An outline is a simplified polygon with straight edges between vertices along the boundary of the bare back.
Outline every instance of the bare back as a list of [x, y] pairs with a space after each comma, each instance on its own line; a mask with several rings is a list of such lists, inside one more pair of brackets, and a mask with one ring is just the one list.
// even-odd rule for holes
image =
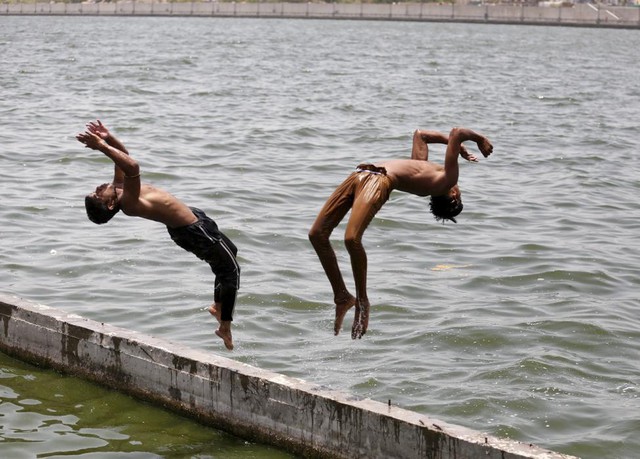
[[120, 202], [122, 211], [127, 215], [140, 217], [159, 222], [169, 227], [175, 228], [188, 225], [196, 222], [197, 218], [188, 206], [171, 194], [161, 189], [148, 184], [140, 184], [138, 197], [133, 193], [128, 193], [127, 183], [125, 183], [123, 189]]
[[405, 192], [420, 196], [437, 195], [445, 194], [450, 188], [447, 184], [443, 166], [427, 161], [412, 159], [398, 159], [375, 164], [385, 168], [387, 172], [387, 176], [391, 179], [393, 188]]

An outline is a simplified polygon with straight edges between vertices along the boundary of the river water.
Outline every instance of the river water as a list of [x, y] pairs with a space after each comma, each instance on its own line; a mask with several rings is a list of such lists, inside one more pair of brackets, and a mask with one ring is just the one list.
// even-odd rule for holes
[[[454, 424], [588, 458], [631, 458], [640, 450], [640, 320], [638, 316], [640, 277], [640, 165], [640, 87], [638, 80], [640, 37], [636, 31], [547, 27], [384, 22], [193, 18], [1, 17], [0, 25], [1, 290], [90, 318], [235, 358], [239, 361], [424, 413]], [[306, 235], [324, 200], [358, 163], [409, 156], [414, 128], [447, 131], [458, 124], [486, 134], [494, 143], [494, 155], [476, 164], [461, 163], [460, 181], [465, 207], [456, 224], [438, 224], [429, 214], [426, 199], [394, 192], [363, 238], [369, 257], [369, 295], [372, 305], [370, 329], [362, 340], [350, 340], [351, 314], [341, 335], [333, 337], [332, 292]], [[162, 225], [121, 215], [101, 227], [86, 220], [82, 196], [111, 177], [112, 165], [103, 155], [83, 148], [73, 137], [96, 117], [113, 129], [141, 164], [143, 178], [210, 214], [238, 247], [243, 275], [234, 324], [235, 351], [228, 353], [213, 333], [214, 325], [206, 310], [212, 298], [212, 276], [207, 265], [173, 244]], [[2, 433], [34, 455], [40, 451], [22, 430], [15, 401], [5, 394], [25, 394], [26, 406], [78, 415], [103, 439], [83, 449], [97, 455], [111, 451], [129, 452], [135, 457], [169, 457], [162, 434], [138, 440], [107, 420], [77, 409], [74, 397], [46, 398], [9, 381], [52, 377], [3, 360], [3, 416], [14, 429]], [[353, 284], [343, 243], [344, 222], [333, 235], [348, 286]], [[141, 425], [158, 416], [152, 408], [119, 398], [119, 410], [140, 410]], [[202, 430], [184, 428], [182, 443], [201, 445]], [[60, 437], [49, 451], [64, 453], [70, 437]], [[86, 384], [88, 401], [107, 396]], [[433, 146], [430, 159], [441, 162], [444, 149]], [[216, 457], [204, 448], [192, 453], [192, 457]], [[174, 416], [172, 425], [189, 422]]]

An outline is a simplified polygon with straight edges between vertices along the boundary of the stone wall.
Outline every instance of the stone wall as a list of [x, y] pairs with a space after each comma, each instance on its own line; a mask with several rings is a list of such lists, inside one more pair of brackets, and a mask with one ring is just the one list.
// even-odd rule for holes
[[386, 4], [356, 3], [247, 3], [225, 2], [184, 2], [121, 1], [105, 3], [11, 3], [0, 4], [0, 15], [124, 15], [255, 17], [307, 18], [324, 19], [353, 19], [417, 21], [496, 23], [605, 27], [640, 28], [640, 7], [622, 7], [596, 6], [589, 4], [577, 4], [571, 7], [550, 7], [515, 5], [478, 5], [419, 3], [396, 3]]

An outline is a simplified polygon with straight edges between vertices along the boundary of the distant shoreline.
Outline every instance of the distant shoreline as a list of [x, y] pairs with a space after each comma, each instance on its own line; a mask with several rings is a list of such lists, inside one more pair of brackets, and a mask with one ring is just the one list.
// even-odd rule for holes
[[59, 16], [144, 16], [276, 18], [408, 21], [532, 25], [632, 29], [640, 29], [640, 7], [595, 6], [590, 4], [578, 4], [568, 7], [509, 5], [467, 5], [424, 3], [373, 4], [367, 3], [257, 3], [215, 2], [188, 2], [121, 1], [110, 3], [10, 3], [0, 4], [0, 16], [18, 15]]

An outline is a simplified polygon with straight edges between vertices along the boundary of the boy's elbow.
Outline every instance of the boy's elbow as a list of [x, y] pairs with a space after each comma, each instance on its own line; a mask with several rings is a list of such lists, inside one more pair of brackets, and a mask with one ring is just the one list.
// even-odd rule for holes
[[462, 131], [462, 128], [458, 127], [454, 127], [450, 130], [449, 135], [449, 142], [457, 140], [460, 136]]
[[140, 167], [137, 161], [132, 161], [127, 168], [125, 172], [127, 176], [136, 176], [140, 174]]

